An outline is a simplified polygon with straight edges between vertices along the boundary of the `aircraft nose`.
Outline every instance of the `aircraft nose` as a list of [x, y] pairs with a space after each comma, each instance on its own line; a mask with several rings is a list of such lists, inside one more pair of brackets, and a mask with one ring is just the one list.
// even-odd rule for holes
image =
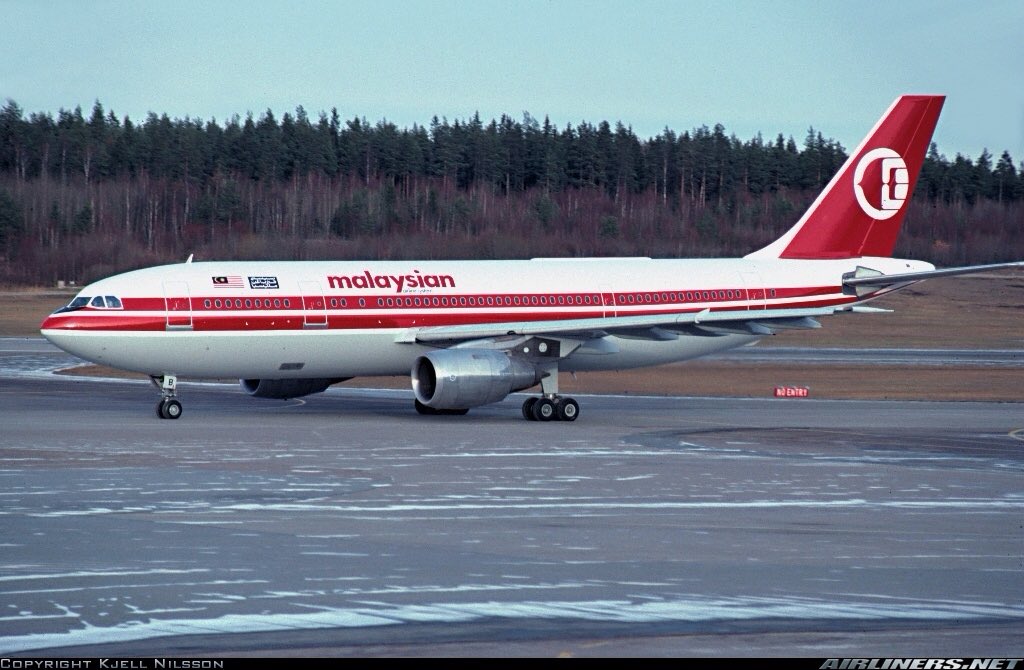
[[51, 314], [44, 318], [40, 325], [40, 331], [57, 330], [66, 330], [75, 326], [69, 324], [69, 320], [65, 314]]

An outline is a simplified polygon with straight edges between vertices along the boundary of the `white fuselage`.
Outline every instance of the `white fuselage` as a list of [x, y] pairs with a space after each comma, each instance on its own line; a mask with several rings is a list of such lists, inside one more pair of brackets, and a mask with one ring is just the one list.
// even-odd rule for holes
[[[772, 310], [849, 305], [870, 298], [843, 292], [842, 277], [862, 265], [887, 274], [932, 269], [927, 263], [886, 258], [827, 260], [754, 260], [748, 259], [658, 260], [642, 259], [538, 259], [525, 261], [335, 262], [211, 262], [178, 264], [133, 271], [93, 283], [79, 293], [80, 308], [53, 314], [42, 325], [42, 334], [59, 347], [89, 361], [143, 373], [224, 378], [327, 378], [408, 374], [416, 357], [436, 347], [415, 343], [415, 332], [430, 328], [474, 324], [535, 322], [701, 312]], [[580, 348], [559, 363], [562, 370], [603, 370], [641, 367], [697, 357], [754, 342], [759, 335], [726, 334], [712, 337], [686, 335], [665, 341], [619, 335], [604, 349]]]

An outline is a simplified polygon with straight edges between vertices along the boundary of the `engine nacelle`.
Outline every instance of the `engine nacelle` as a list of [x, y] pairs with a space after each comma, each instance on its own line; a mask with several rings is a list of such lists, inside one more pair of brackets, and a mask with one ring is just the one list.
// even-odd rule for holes
[[294, 379], [240, 379], [240, 384], [243, 390], [253, 397], [279, 399], [289, 399], [322, 392], [333, 384], [347, 380], [344, 378], [314, 378], [310, 379], [296, 378]]
[[512, 357], [501, 351], [480, 349], [448, 349], [430, 352], [416, 359], [411, 372], [413, 389], [419, 403], [435, 409], [464, 409], [500, 401], [510, 393], [532, 386], [539, 381], [540, 377], [535, 365], [521, 359]]

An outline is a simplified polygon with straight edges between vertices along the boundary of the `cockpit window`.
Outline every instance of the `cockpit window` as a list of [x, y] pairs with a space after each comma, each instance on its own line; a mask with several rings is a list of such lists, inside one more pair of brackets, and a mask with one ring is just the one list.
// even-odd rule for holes
[[55, 311], [54, 314], [64, 313], [79, 310], [85, 307], [89, 307], [101, 309], [123, 309], [123, 303], [117, 296], [95, 296], [94, 297], [82, 296], [75, 297], [72, 301], [65, 306]]
[[122, 309], [123, 307], [121, 300], [117, 297], [108, 295], [106, 296], [97, 296], [93, 298], [89, 304], [90, 307], [108, 309]]
[[91, 299], [90, 297], [77, 296], [65, 306], [54, 311], [53, 313], [56, 314], [78, 310], [88, 305]]

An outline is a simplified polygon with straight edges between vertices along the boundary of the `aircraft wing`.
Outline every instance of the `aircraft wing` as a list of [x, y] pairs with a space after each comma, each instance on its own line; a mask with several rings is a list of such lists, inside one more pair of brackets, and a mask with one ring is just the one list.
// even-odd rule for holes
[[812, 317], [830, 315], [840, 311], [863, 310], [846, 306], [781, 310], [709, 311], [653, 315], [574, 319], [551, 321], [525, 321], [433, 327], [407, 330], [396, 338], [397, 342], [433, 344], [440, 346], [453, 346], [465, 342], [524, 336], [550, 337], [556, 339], [593, 340], [612, 335], [629, 338], [661, 341], [677, 339], [681, 334], [711, 336], [727, 334], [770, 335], [777, 329], [811, 329], [821, 327]]

